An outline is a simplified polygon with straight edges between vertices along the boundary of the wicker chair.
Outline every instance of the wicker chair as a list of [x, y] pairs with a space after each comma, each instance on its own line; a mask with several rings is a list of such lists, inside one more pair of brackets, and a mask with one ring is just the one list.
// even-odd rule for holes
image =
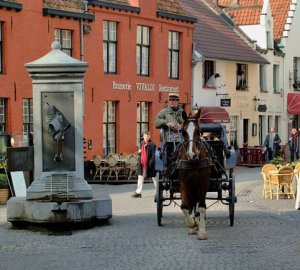
[[279, 195], [287, 195], [290, 199], [290, 195], [295, 200], [295, 196], [293, 188], [292, 182], [294, 175], [294, 171], [292, 167], [290, 166], [284, 166], [280, 168], [276, 174], [270, 173], [270, 178], [269, 187], [271, 200], [273, 197], [273, 195], [277, 195], [277, 200], [279, 199]]
[[297, 163], [294, 171], [295, 172], [296, 184], [296, 194], [295, 209], [299, 209], [300, 205], [300, 163]]
[[270, 164], [266, 164], [262, 167], [262, 171], [261, 173], [263, 176], [263, 197], [266, 198], [267, 198], [268, 192], [270, 195], [270, 189], [269, 185], [270, 181], [270, 176], [269, 171], [277, 171], [277, 169], [276, 165], [269, 163]]

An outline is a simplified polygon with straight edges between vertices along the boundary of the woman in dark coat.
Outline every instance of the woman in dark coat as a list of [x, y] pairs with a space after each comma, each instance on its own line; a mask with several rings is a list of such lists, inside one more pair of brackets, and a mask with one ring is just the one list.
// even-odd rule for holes
[[132, 196], [132, 197], [137, 198], [142, 198], [141, 194], [143, 187], [145, 177], [150, 178], [152, 178], [155, 188], [156, 186], [156, 181], [155, 160], [155, 155], [156, 145], [151, 141], [149, 132], [144, 132], [143, 135], [143, 140], [140, 147], [139, 154], [138, 175], [138, 179], [137, 188], [135, 192]]

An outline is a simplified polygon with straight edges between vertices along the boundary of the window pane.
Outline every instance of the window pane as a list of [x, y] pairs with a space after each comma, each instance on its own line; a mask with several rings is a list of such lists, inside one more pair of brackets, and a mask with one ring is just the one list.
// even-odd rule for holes
[[112, 72], [116, 72], [116, 44], [114, 43], [109, 43], [109, 71]]
[[142, 42], [142, 36], [141, 38], [142, 32], [142, 27], [141, 26], [137, 26], [137, 44], [141, 44]]
[[178, 54], [177, 52], [173, 52], [172, 57], [172, 78], [177, 78], [178, 76]]
[[67, 30], [63, 30], [65, 31], [62, 31], [62, 47], [65, 48], [71, 48], [71, 31]]
[[179, 33], [175, 32], [173, 32], [172, 45], [172, 49], [178, 50], [179, 48]]
[[149, 27], [143, 27], [143, 44], [145, 45], [149, 45]]
[[103, 21], [103, 40], [108, 40], [108, 22], [107, 21]]
[[148, 47], [143, 47], [142, 50], [142, 74], [144, 75], [148, 75], [148, 60], [149, 62], [148, 55]]
[[112, 41], [116, 41], [117, 39], [117, 26], [116, 22], [110, 22], [109, 26], [110, 30], [109, 35], [109, 39]]
[[103, 43], [103, 58], [104, 68], [104, 72], [107, 73], [108, 71], [108, 66], [107, 68], [108, 60], [108, 55], [107, 53], [108, 43]]

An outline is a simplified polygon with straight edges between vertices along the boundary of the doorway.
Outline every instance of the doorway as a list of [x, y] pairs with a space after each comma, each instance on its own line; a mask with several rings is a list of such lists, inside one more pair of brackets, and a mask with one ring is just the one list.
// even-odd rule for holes
[[249, 119], [243, 119], [243, 141], [244, 145], [246, 143], [248, 143], [248, 134], [249, 136], [248, 131], [249, 123]]

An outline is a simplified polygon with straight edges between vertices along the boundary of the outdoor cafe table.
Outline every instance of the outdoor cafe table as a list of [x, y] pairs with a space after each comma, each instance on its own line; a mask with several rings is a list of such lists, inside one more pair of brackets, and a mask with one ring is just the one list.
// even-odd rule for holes
[[240, 165], [259, 166], [265, 163], [265, 159], [263, 151], [264, 150], [260, 147], [242, 147], [244, 148], [239, 148], [240, 154], [239, 166]]

